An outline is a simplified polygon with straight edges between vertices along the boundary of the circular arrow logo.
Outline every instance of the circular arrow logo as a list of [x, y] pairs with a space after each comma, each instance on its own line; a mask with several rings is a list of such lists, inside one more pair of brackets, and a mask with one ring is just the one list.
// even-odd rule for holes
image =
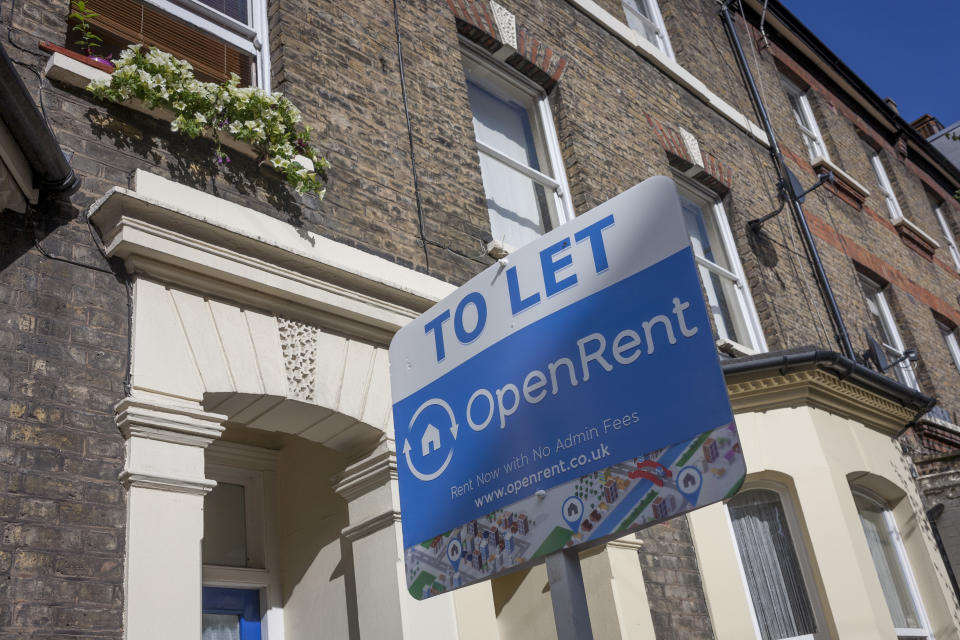
[[[423, 481], [430, 481], [440, 476], [445, 470], [451, 461], [453, 453], [452, 444], [444, 461], [437, 470], [429, 473], [424, 473], [417, 469], [411, 457], [412, 448], [409, 435], [405, 440], [402, 451], [408, 467], [413, 475]], [[433, 398], [423, 403], [413, 415], [408, 426], [408, 431], [412, 432], [414, 424], [426, 409], [433, 406], [439, 407], [445, 411], [449, 419], [449, 431], [455, 442], [458, 432], [458, 426], [453, 412], [449, 404], [443, 400], [437, 398]], [[419, 443], [421, 456], [426, 459], [442, 448], [441, 435], [441, 429], [429, 421], [424, 430]]]

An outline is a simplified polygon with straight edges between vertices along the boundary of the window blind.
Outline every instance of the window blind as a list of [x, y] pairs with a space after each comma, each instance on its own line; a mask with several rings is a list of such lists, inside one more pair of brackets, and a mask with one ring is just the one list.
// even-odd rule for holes
[[134, 0], [87, 0], [87, 6], [99, 16], [88, 21], [104, 36], [106, 50], [110, 51], [112, 45], [118, 49], [132, 43], [140, 43], [163, 50], [188, 61], [194, 66], [197, 77], [202, 80], [221, 82], [229, 78], [231, 73], [236, 73], [241, 79], [241, 85], [246, 86], [253, 84], [253, 61], [252, 57], [227, 45], [201, 30]]

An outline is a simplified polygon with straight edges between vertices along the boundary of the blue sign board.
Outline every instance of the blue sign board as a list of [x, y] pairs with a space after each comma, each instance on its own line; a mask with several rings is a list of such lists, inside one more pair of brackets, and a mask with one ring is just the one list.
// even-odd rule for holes
[[588, 546], [726, 497], [743, 481], [744, 465], [694, 260], [673, 181], [661, 176], [647, 180], [494, 264], [397, 333], [389, 351], [403, 531], [408, 587], [419, 599], [528, 565], [563, 547]]

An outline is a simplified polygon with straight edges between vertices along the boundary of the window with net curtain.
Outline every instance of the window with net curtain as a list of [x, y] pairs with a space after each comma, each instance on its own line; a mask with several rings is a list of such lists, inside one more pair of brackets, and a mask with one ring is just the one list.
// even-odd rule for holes
[[483, 184], [493, 240], [510, 252], [535, 239], [548, 230], [571, 217], [562, 196], [563, 180], [561, 162], [551, 150], [559, 147], [551, 122], [545, 96], [505, 70], [497, 68], [494, 63], [464, 48], [464, 67]]
[[780, 494], [776, 491], [764, 488], [755, 488], [742, 491], [727, 503], [728, 510], [759, 635], [762, 640], [781, 640], [799, 638], [819, 638], [817, 614], [807, 586], [801, 556], [803, 549], [797, 545]]
[[893, 620], [898, 640], [914, 640], [929, 637], [921, 607], [906, 559], [906, 555], [892, 514], [884, 502], [861, 489], [855, 489], [853, 494], [870, 552], [889, 612]]
[[739, 260], [733, 247], [724, 242], [723, 233], [727, 224], [726, 215], [720, 200], [694, 189], [684, 181], [678, 181], [678, 187], [684, 220], [698, 267], [707, 302], [719, 338], [727, 339], [754, 350], [761, 350], [763, 346], [759, 334], [759, 325], [748, 297], [749, 293], [741, 275]]

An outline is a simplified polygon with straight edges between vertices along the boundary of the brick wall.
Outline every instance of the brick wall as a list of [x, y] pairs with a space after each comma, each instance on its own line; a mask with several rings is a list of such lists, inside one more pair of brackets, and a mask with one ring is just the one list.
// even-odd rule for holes
[[682, 516], [642, 531], [637, 536], [642, 540], [643, 548], [639, 553], [646, 591], [657, 640], [705, 640], [714, 638], [712, 626], [701, 582], [695, 549], [686, 516]]
[[33, 245], [36, 236], [48, 253], [105, 269], [106, 265], [93, 245], [86, 225], [75, 218], [76, 209], [66, 207], [41, 213], [35, 236], [34, 221], [6, 210], [0, 218], [0, 372], [0, 588], [0, 638], [43, 637], [121, 637], [125, 495], [116, 477], [122, 468], [122, 439], [113, 420], [112, 405], [122, 397], [127, 357], [127, 299], [125, 287], [114, 275], [44, 258]]

